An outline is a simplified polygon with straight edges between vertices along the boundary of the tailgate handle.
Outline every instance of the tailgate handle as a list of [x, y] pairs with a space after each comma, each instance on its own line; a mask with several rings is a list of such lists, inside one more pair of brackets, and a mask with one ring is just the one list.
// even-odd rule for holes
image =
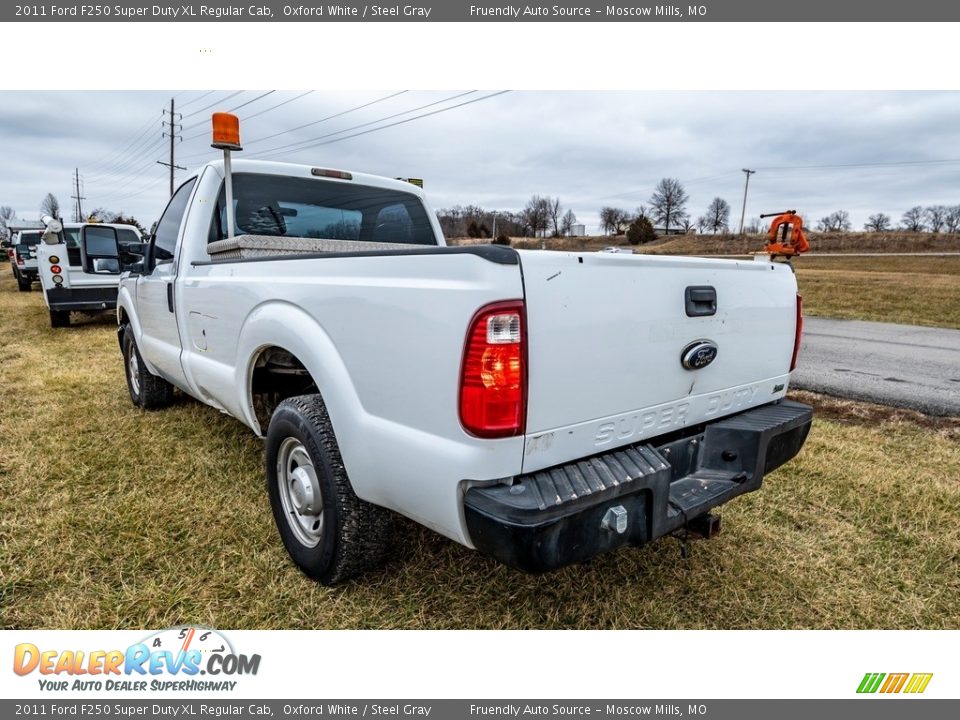
[[714, 286], [688, 286], [685, 290], [685, 308], [687, 317], [695, 317], [712, 316], [716, 314], [717, 306], [717, 295]]

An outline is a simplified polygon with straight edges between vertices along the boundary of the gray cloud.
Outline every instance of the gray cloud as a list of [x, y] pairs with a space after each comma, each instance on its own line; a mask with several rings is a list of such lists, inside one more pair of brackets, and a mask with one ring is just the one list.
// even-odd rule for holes
[[[689, 212], [696, 217], [716, 194], [727, 199], [739, 214], [745, 166], [759, 169], [751, 181], [747, 217], [794, 207], [815, 219], [837, 209], [847, 209], [858, 227], [871, 212], [884, 211], [896, 218], [914, 204], [960, 204], [960, 163], [890, 167], [782, 170], [790, 166], [960, 159], [960, 92], [514, 92], [364, 136], [289, 153], [269, 153], [270, 149], [349, 128], [458, 94], [451, 92], [413, 91], [329, 121], [263, 141], [257, 140], [371, 101], [390, 92], [316, 92], [242, 124], [246, 155], [395, 176], [423, 176], [433, 205], [476, 204], [503, 209], [520, 209], [532, 193], [556, 195], [594, 230], [600, 206], [610, 204], [630, 209], [648, 200], [654, 184], [665, 175], [683, 180], [690, 194]], [[161, 213], [167, 194], [166, 170], [155, 162], [167, 158], [160, 130], [161, 111], [173, 92], [0, 92], [0, 154], [3, 169], [0, 203], [12, 205], [24, 217], [35, 218], [43, 195], [53, 191], [67, 211], [72, 206], [70, 178], [75, 166], [84, 178], [85, 210], [100, 206], [132, 213], [147, 225]], [[199, 91], [176, 94], [183, 111], [184, 141], [177, 146], [178, 163], [192, 167], [212, 157], [207, 132], [210, 111], [234, 107], [260, 94], [250, 91], [201, 110], [229, 93], [223, 90], [202, 98]], [[299, 94], [283, 90], [238, 110], [246, 117]], [[483, 90], [455, 102], [489, 94]]]

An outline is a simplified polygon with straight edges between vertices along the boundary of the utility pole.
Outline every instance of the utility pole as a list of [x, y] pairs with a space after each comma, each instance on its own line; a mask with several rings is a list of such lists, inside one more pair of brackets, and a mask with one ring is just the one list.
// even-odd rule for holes
[[75, 194], [70, 197], [75, 200], [74, 209], [74, 220], [77, 222], [83, 222], [82, 204], [82, 200], [86, 198], [81, 195], [80, 180], [78, 168], [75, 168], [74, 183], [74, 188]]
[[182, 166], [176, 165], [175, 160], [175, 147], [176, 141], [180, 138], [179, 133], [183, 128], [178, 121], [178, 116], [175, 112], [174, 98], [171, 98], [169, 111], [165, 110], [163, 111], [165, 115], [169, 112], [169, 121], [166, 120], [162, 121], [162, 125], [169, 128], [169, 132], [163, 131], [163, 137], [169, 137], [169, 162], [156, 161], [160, 164], [169, 168], [169, 192], [172, 197], [175, 187], [175, 169], [187, 170]]
[[741, 217], [739, 234], [743, 236], [744, 228], [745, 212], [750, 175], [755, 174], [756, 171], [745, 168], [741, 170], [745, 173], [746, 177], [743, 204]]

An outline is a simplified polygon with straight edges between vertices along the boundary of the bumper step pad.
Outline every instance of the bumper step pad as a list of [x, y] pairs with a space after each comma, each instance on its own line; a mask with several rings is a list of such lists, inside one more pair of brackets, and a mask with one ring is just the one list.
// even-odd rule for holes
[[812, 420], [810, 407], [786, 400], [714, 422], [688, 436], [665, 443], [640, 443], [579, 461], [517, 477], [512, 484], [471, 488], [465, 495], [465, 513], [471, 540], [478, 549], [516, 568], [538, 572], [585, 560], [623, 545], [639, 545], [666, 534], [736, 496], [759, 488], [764, 475], [795, 456], [803, 445]]

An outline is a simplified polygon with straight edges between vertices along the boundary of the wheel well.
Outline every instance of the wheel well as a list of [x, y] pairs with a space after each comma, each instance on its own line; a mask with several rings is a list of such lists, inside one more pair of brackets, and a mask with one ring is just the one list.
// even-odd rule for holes
[[254, 363], [250, 390], [252, 406], [262, 434], [265, 435], [271, 417], [277, 406], [284, 400], [290, 397], [320, 392], [317, 385], [307, 369], [295, 355], [280, 347], [267, 347], [260, 351]]
[[124, 308], [120, 307], [118, 311], [118, 324], [123, 325], [127, 324], [128, 320], [127, 314]]

